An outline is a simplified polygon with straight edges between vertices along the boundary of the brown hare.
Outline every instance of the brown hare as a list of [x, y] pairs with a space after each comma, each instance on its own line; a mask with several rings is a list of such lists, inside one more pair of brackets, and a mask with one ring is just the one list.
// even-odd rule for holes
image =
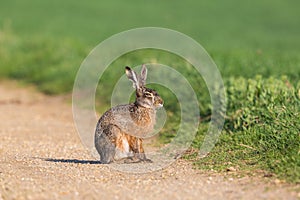
[[101, 163], [105, 164], [113, 162], [122, 162], [126, 163], [137, 162], [152, 162], [151, 160], [147, 159], [143, 148], [143, 137], [152, 132], [155, 124], [156, 110], [164, 105], [162, 99], [155, 90], [145, 87], [147, 75], [147, 68], [143, 64], [140, 76], [138, 75], [129, 67], [125, 67], [126, 74], [129, 80], [131, 80], [136, 91], [136, 98], [134, 103], [123, 105], [119, 105], [111, 108], [102, 115], [97, 124], [95, 132], [95, 146], [100, 156]]

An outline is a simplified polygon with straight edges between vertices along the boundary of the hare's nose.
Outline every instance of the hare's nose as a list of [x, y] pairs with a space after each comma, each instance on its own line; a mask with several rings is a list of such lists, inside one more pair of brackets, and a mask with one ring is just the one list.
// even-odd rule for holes
[[162, 106], [164, 102], [161, 98], [160, 104], [162, 104]]
[[163, 105], [164, 101], [159, 97], [157, 100], [157, 103]]

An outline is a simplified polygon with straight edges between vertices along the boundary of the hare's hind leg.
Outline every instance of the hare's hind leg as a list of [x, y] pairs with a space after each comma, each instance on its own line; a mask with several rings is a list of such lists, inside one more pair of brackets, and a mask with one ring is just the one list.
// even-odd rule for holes
[[115, 150], [116, 146], [110, 141], [108, 136], [106, 136], [103, 132], [101, 135], [96, 138], [95, 139], [95, 146], [97, 150], [100, 155], [100, 160], [102, 164], [107, 164], [112, 162], [115, 154]]
[[113, 162], [116, 152], [116, 139], [119, 133], [119, 129], [113, 125], [109, 125], [105, 127], [100, 129], [98, 129], [96, 130], [95, 139], [95, 146], [100, 156], [100, 160], [102, 164], [107, 164]]
[[133, 159], [134, 160], [138, 160], [140, 162], [153, 162], [150, 159], [146, 158], [146, 157], [142, 143], [144, 141], [140, 138], [132, 137], [130, 141], [131, 141], [131, 148], [134, 154]]

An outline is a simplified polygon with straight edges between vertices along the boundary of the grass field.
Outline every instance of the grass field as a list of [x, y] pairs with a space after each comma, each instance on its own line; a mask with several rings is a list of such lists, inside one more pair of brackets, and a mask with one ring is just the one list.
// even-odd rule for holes
[[[76, 73], [81, 63], [93, 47], [113, 34], [136, 27], [155, 26], [170, 28], [187, 34], [203, 45], [219, 67], [225, 83], [228, 101], [225, 128], [215, 149], [209, 156], [196, 162], [197, 166], [203, 169], [223, 170], [232, 165], [242, 169], [264, 169], [283, 179], [293, 182], [300, 182], [300, 122], [299, 117], [300, 107], [299, 103], [300, 95], [300, 15], [298, 11], [300, 2], [295, 0], [279, 1], [259, 1], [243, 2], [235, 0], [210, 2], [206, 1], [142, 1], [138, 0], [126, 1], [91, 1], [85, 2], [66, 0], [41, 1], [33, 0], [24, 1], [10, 0], [2, 0], [0, 4], [0, 78], [11, 78], [35, 85], [42, 91], [49, 94], [71, 93]], [[113, 63], [108, 80], [116, 80], [123, 72], [124, 65], [135, 65], [155, 59], [159, 62], [169, 62], [185, 75], [189, 73], [182, 67], [187, 65], [184, 60], [164, 52], [146, 50], [130, 53], [119, 58]], [[199, 77], [190, 77], [189, 80], [193, 83], [201, 103], [201, 115], [210, 116], [209, 97]], [[170, 102], [166, 106], [176, 123], [178, 117], [174, 106], [176, 100], [166, 92], [162, 96]], [[208, 122], [203, 122], [193, 145], [194, 149], [200, 146]], [[162, 141], [168, 141], [172, 136], [174, 124], [168, 123], [161, 135]], [[108, 105], [111, 88], [104, 93], [98, 92], [99, 98], [103, 99], [102, 105], [106, 108]], [[109, 88], [109, 84], [104, 86]]]

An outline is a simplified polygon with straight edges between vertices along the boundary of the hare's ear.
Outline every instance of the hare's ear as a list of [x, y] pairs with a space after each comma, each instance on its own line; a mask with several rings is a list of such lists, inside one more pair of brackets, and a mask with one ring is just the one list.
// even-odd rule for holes
[[139, 87], [138, 79], [136, 74], [130, 67], [126, 66], [125, 69], [126, 74], [129, 80], [131, 80], [133, 83], [133, 87], [136, 89], [140, 88]]
[[142, 66], [140, 78], [140, 84], [141, 86], [145, 86], [147, 77], [147, 69], [145, 64], [142, 65]]

